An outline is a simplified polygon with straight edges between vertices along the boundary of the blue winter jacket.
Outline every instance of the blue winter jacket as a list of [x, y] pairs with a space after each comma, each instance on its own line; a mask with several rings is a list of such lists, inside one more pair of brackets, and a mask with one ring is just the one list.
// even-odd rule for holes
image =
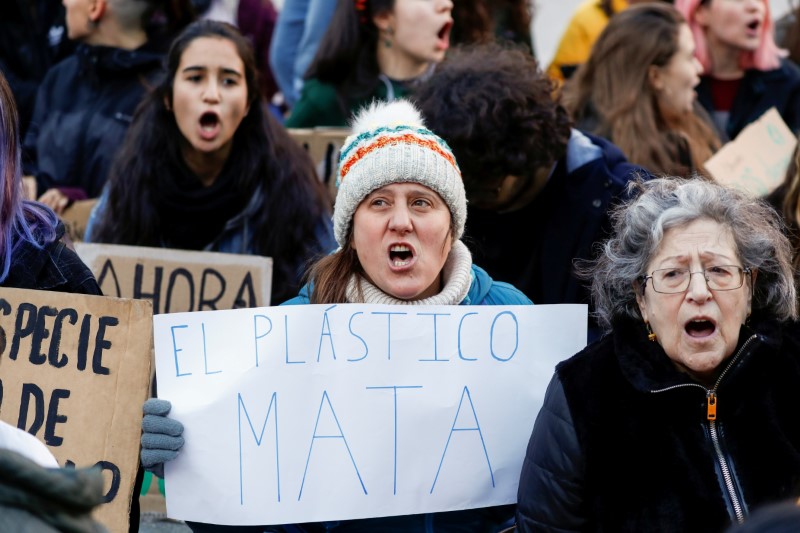
[[[494, 281], [484, 269], [472, 264], [472, 282], [467, 296], [459, 305], [532, 305], [532, 301], [520, 291], [509, 283]], [[309, 304], [312, 290], [311, 284], [307, 284], [302, 288], [297, 296], [280, 305], [302, 305]]]

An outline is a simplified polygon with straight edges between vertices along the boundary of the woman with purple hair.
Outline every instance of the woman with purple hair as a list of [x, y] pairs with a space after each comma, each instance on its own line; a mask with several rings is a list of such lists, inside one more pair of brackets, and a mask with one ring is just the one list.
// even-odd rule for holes
[[22, 195], [18, 115], [14, 99], [5, 77], [0, 73], [0, 185], [0, 286], [8, 287], [101, 295], [99, 287], [92, 273], [73, 251], [62, 241], [65, 231], [64, 226], [52, 210], [40, 203], [24, 200]]

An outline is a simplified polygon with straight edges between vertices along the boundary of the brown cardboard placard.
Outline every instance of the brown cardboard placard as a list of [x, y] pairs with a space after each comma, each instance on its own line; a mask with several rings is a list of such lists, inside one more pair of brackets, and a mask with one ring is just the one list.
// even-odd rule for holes
[[105, 295], [150, 300], [153, 304], [153, 314], [268, 306], [270, 302], [272, 270], [272, 259], [260, 256], [92, 243], [75, 243], [75, 250], [92, 271]]
[[0, 419], [33, 434], [47, 445], [61, 466], [88, 467], [98, 465], [102, 467], [107, 501], [96, 510], [95, 517], [113, 533], [128, 532], [130, 504], [139, 461], [142, 405], [148, 396], [153, 335], [152, 308], [150, 302], [52, 292], [1, 288], [0, 293], [0, 380], [2, 384]]
[[97, 202], [97, 198], [84, 200], [76, 201], [64, 210], [60, 217], [65, 225], [67, 234], [73, 242], [79, 242], [83, 240], [88, 220], [94, 207]]
[[762, 115], [759, 119], [744, 128], [736, 138], [725, 145], [703, 165], [716, 181], [744, 190], [756, 196], [766, 196], [782, 183], [797, 142], [796, 137], [786, 125], [777, 110], [773, 107]]
[[340, 152], [345, 140], [351, 132], [350, 128], [342, 127], [316, 127], [314, 128], [291, 128], [287, 130], [290, 136], [308, 152], [316, 169], [318, 177], [326, 187], [332, 206], [337, 193], [336, 176]]

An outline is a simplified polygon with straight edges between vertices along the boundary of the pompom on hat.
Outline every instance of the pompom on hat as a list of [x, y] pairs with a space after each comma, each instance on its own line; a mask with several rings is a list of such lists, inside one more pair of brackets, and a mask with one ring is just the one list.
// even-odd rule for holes
[[426, 128], [420, 112], [407, 100], [396, 100], [391, 102], [374, 102], [359, 113], [352, 122], [352, 134], [345, 140], [341, 152], [337, 177], [338, 190], [334, 210], [334, 232], [338, 244], [343, 247], [347, 245], [347, 236], [355, 211], [362, 200], [374, 190], [393, 183], [419, 183], [437, 192], [448, 206], [451, 214], [456, 240], [462, 236], [466, 222], [467, 202], [460, 169], [451, 150], [445, 141]]

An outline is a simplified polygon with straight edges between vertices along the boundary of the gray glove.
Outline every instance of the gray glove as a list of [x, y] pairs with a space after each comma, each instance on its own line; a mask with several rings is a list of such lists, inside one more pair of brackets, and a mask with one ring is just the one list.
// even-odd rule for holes
[[183, 425], [176, 420], [166, 417], [172, 407], [169, 401], [150, 397], [143, 405], [143, 411], [144, 415], [142, 423], [143, 433], [141, 439], [141, 461], [144, 468], [162, 478], [164, 474], [163, 463], [175, 458], [184, 444], [183, 431]]

